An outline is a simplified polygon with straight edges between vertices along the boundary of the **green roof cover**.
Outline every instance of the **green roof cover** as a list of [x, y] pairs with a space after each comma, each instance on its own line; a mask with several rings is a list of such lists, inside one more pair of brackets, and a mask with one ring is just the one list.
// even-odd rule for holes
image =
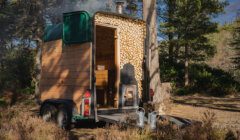
[[92, 41], [92, 19], [89, 14], [85, 11], [77, 11], [79, 12], [64, 13], [63, 16], [63, 40], [65, 44], [83, 43]]
[[64, 13], [63, 16], [63, 24], [61, 23], [54, 25], [48, 26], [45, 28], [44, 35], [44, 41], [46, 42], [55, 40], [60, 39], [62, 38], [64, 43], [67, 44], [83, 43], [92, 41], [92, 19], [89, 14], [85, 11], [76, 11], [78, 12]]
[[61, 39], [62, 37], [63, 29], [63, 25], [64, 24], [60, 23], [59, 24], [47, 26], [44, 31], [44, 40], [45, 42]]

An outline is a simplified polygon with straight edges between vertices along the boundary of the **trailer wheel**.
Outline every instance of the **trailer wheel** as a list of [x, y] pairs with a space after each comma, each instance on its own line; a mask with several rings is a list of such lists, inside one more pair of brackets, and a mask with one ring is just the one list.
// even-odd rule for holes
[[59, 106], [57, 116], [57, 122], [58, 126], [62, 128], [67, 130], [70, 129], [71, 122], [71, 118], [70, 114], [68, 110], [65, 106]]
[[47, 122], [54, 121], [56, 120], [57, 109], [54, 105], [46, 104], [42, 107], [41, 112], [41, 116], [43, 119], [43, 120]]

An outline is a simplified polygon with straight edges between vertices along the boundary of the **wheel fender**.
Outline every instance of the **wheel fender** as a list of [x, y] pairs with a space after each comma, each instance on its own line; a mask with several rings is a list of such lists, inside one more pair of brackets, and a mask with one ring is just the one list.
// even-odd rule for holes
[[48, 104], [55, 106], [57, 108], [61, 105], [65, 106], [68, 110], [70, 114], [71, 114], [74, 104], [75, 103], [71, 100], [61, 99], [47, 99], [49, 100], [45, 100], [41, 105], [40, 110], [40, 115], [42, 115], [42, 110], [45, 105]]

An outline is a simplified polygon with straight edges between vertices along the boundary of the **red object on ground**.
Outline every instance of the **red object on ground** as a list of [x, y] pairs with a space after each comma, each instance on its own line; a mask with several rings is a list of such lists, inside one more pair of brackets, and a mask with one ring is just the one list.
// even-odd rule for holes
[[150, 93], [149, 91], [150, 97], [152, 97], [154, 96], [154, 92], [153, 89], [150, 89]]

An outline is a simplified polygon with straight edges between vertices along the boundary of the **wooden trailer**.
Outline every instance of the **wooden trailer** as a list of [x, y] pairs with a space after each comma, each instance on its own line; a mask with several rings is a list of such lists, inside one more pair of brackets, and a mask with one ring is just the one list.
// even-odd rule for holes
[[46, 28], [44, 39], [45, 41], [42, 47], [41, 66], [41, 71], [40, 90], [41, 94], [40, 98], [42, 102], [40, 112], [45, 120], [56, 119], [59, 125], [66, 128], [71, 120], [84, 119], [93, 119], [98, 120], [99, 115], [106, 115], [110, 112], [123, 112], [123, 110], [136, 109], [142, 99], [144, 87], [143, 81], [144, 77], [144, 51], [146, 26], [144, 21], [119, 14], [107, 12], [98, 12], [91, 16], [86, 11], [79, 11], [63, 14], [63, 23]]

